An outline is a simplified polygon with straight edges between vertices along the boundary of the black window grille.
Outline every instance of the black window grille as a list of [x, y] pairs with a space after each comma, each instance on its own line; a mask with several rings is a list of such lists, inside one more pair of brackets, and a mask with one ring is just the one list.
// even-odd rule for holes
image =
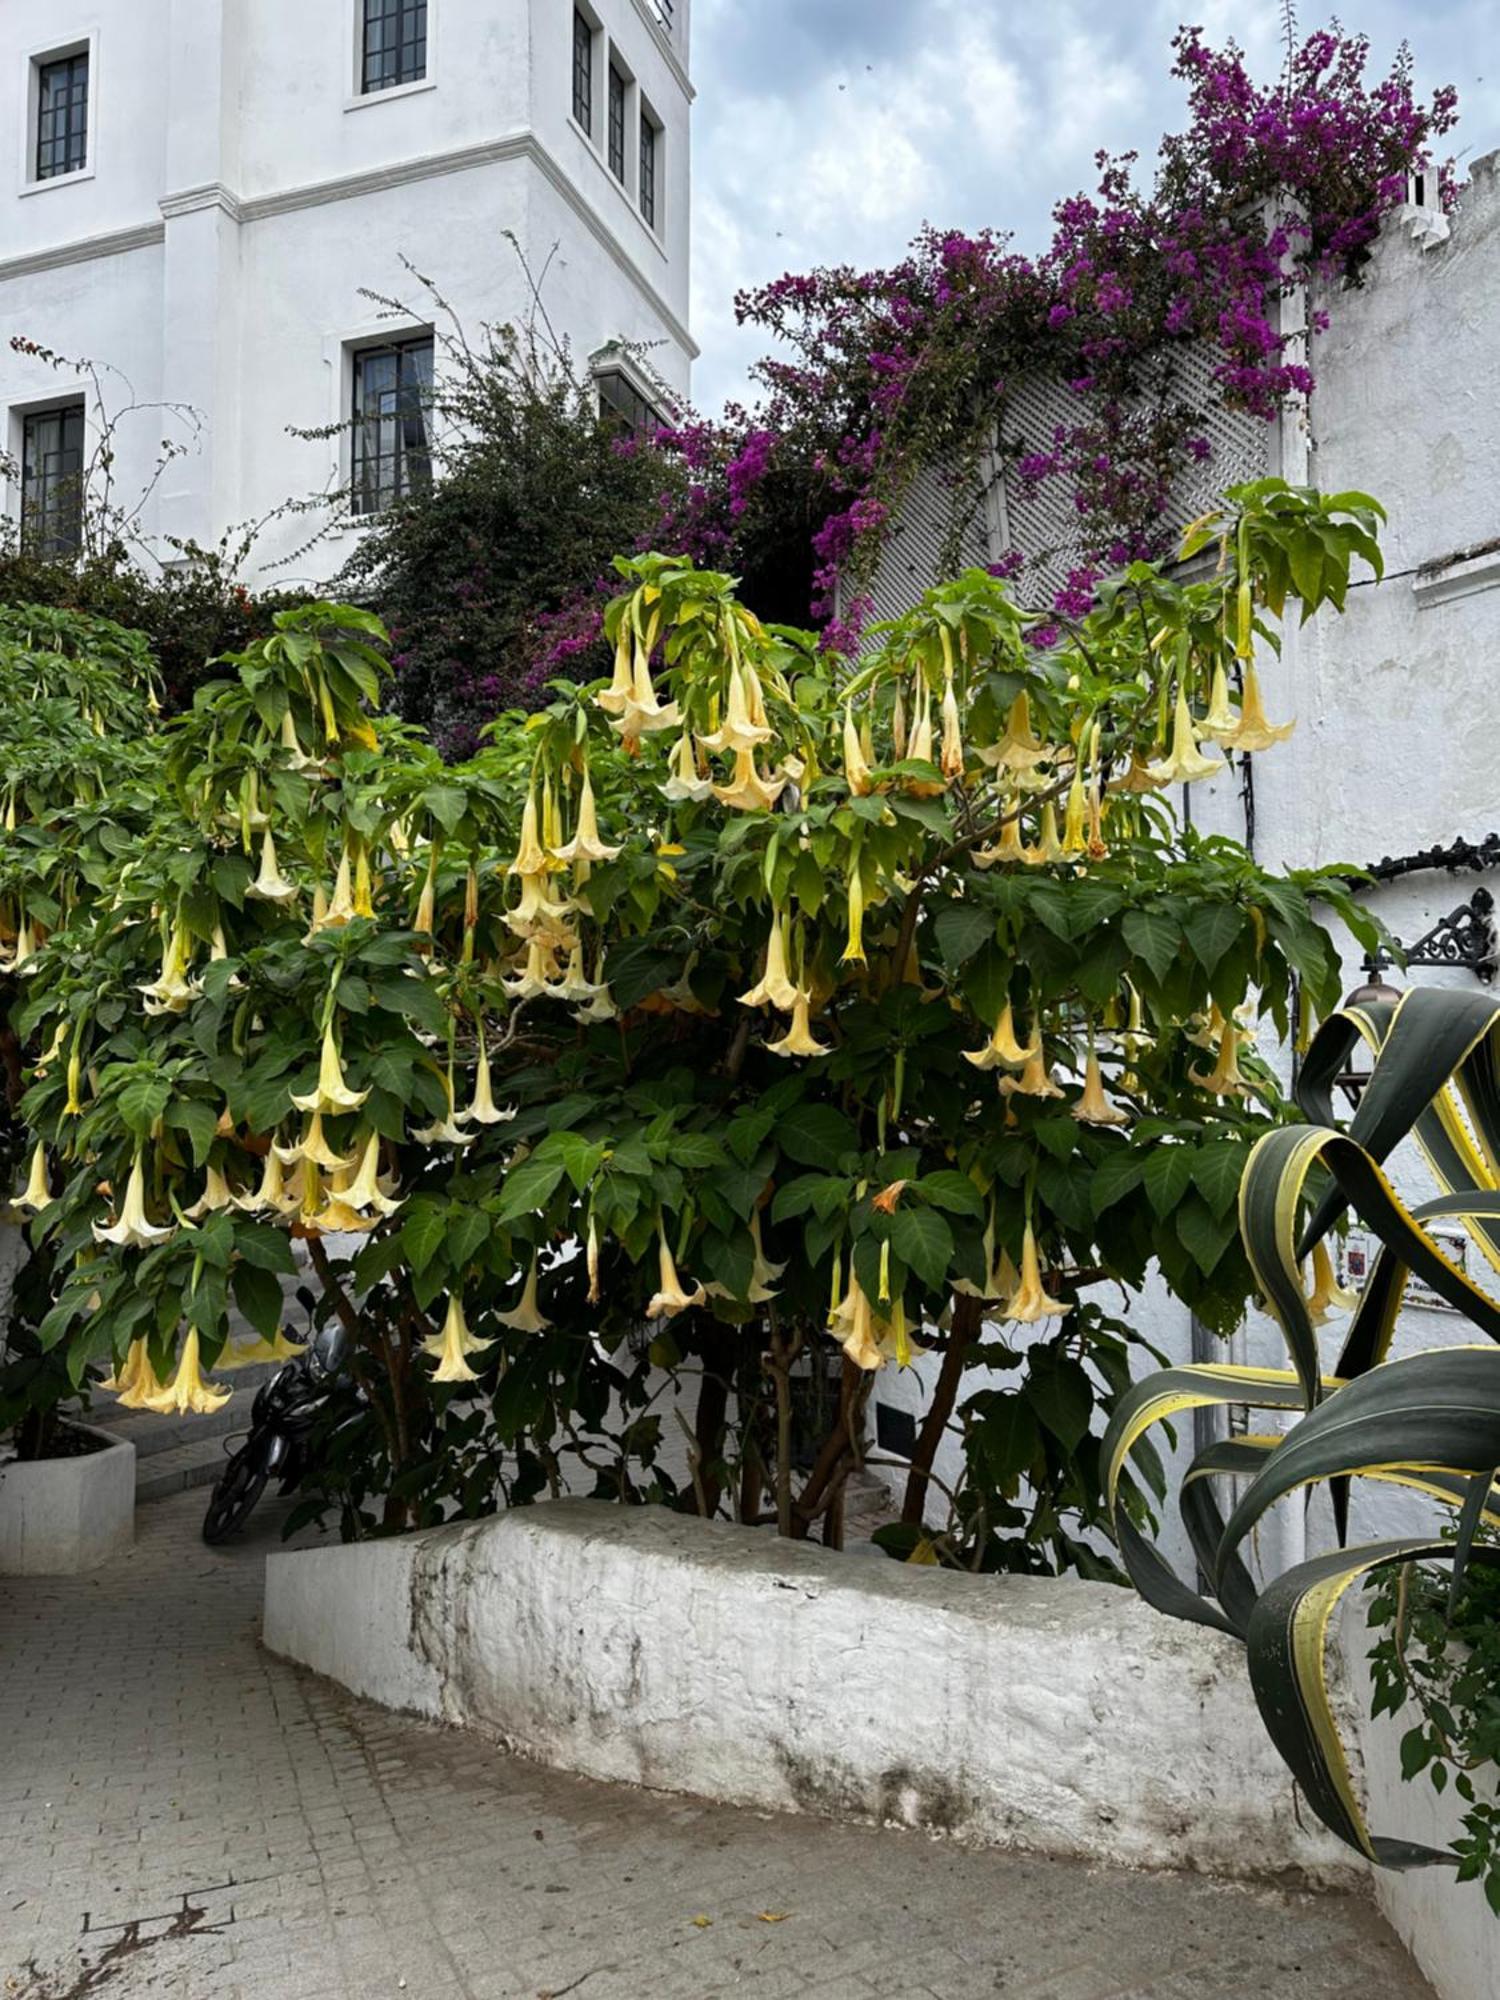
[[38, 77], [36, 179], [43, 180], [84, 169], [87, 164], [87, 138], [89, 82], [89, 59], [87, 50], [39, 64]]
[[612, 172], [623, 185], [626, 175], [626, 81], [612, 63], [609, 72], [609, 164]]
[[575, 8], [573, 34], [573, 114], [576, 121], [591, 138], [593, 131], [593, 52], [594, 30], [583, 13]]
[[427, 0], [363, 0], [362, 94], [366, 94], [424, 80], [427, 66]]
[[627, 376], [619, 370], [605, 370], [596, 377], [601, 419], [612, 429], [626, 436], [647, 435], [661, 427], [663, 420], [658, 411], [636, 388]]
[[654, 229], [658, 226], [658, 213], [659, 209], [657, 179], [659, 144], [659, 130], [643, 112], [640, 130], [640, 184], [639, 195], [641, 212], [648, 225]]
[[376, 514], [431, 483], [430, 415], [433, 374], [433, 341], [429, 335], [355, 353], [353, 374], [352, 473], [351, 510], [358, 515]]
[[85, 424], [83, 405], [77, 404], [26, 414], [23, 429], [21, 517], [21, 542], [27, 552], [48, 558], [75, 555], [82, 546]]

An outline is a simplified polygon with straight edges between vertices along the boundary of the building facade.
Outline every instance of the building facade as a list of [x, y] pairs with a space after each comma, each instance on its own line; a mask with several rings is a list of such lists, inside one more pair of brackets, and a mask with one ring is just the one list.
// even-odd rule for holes
[[[60, 551], [76, 539], [82, 485], [97, 495], [108, 454], [109, 501], [132, 514], [147, 546], [212, 545], [245, 524], [262, 522], [249, 569], [268, 584], [322, 582], [343, 564], [366, 516], [427, 471], [426, 390], [443, 361], [442, 319], [425, 277], [472, 342], [480, 326], [524, 323], [538, 285], [547, 323], [623, 419], [686, 394], [695, 349], [689, 332], [690, 0], [83, 0], [10, 0], [0, 21], [0, 129], [12, 129], [12, 186], [0, 185], [0, 401], [7, 515], [34, 545]], [[283, 502], [319, 495], [327, 504], [278, 518]]]

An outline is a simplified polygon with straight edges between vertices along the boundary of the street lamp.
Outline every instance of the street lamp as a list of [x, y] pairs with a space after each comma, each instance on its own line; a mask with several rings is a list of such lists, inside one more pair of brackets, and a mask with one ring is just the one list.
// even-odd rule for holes
[[[1346, 996], [1343, 1005], [1346, 1010], [1381, 1003], [1393, 1004], [1401, 999], [1401, 991], [1386, 980], [1384, 975], [1394, 962], [1382, 945], [1377, 944], [1364, 958], [1363, 965], [1367, 979]], [[1334, 1079], [1335, 1085], [1343, 1091], [1353, 1109], [1357, 1109], [1370, 1078], [1370, 1070], [1356, 1068], [1357, 1059], [1366, 1052], [1362, 1038], [1356, 1037], [1350, 1052], [1348, 1067]]]

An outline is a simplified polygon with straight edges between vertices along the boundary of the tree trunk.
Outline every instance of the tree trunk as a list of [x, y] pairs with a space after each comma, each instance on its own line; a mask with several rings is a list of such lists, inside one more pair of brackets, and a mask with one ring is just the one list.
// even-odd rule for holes
[[925, 1518], [925, 1506], [936, 1454], [951, 1418], [966, 1365], [968, 1352], [981, 1330], [983, 1319], [983, 1301], [961, 1294], [955, 1299], [949, 1340], [929, 1410], [921, 1426], [908, 1477], [901, 1517], [904, 1524], [921, 1526]]

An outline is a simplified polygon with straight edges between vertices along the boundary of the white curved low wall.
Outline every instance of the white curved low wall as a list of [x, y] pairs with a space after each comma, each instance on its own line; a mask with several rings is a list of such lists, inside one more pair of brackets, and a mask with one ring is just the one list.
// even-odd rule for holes
[[1331, 1838], [1297, 1820], [1291, 1781], [1267, 1741], [1245, 1681], [1242, 1652], [1216, 1635], [1162, 1619], [1124, 1590], [1072, 1580], [966, 1576], [790, 1545], [764, 1533], [647, 1510], [565, 1500], [453, 1530], [268, 1558], [266, 1645], [387, 1705], [474, 1728], [542, 1762], [592, 1776], [760, 1807], [896, 1822], [979, 1842], [1124, 1863], [1343, 1884], [1360, 1872]]

